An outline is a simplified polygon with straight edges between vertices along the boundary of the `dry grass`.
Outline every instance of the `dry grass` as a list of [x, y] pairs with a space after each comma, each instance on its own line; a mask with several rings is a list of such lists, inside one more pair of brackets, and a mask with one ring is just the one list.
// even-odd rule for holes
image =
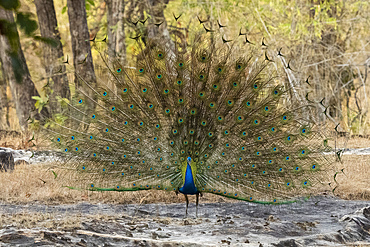
[[344, 168], [343, 173], [338, 173], [337, 180], [339, 184], [335, 192], [336, 195], [344, 199], [353, 200], [370, 200], [370, 155], [342, 155], [342, 162], [344, 163], [338, 165], [340, 169]]
[[32, 143], [27, 141], [32, 138], [32, 134], [26, 135], [16, 131], [10, 131], [0, 130], [0, 147], [8, 147], [14, 149], [24, 149], [29, 147]]
[[86, 216], [78, 215], [72, 215], [66, 214], [62, 217], [57, 215], [53, 213], [23, 212], [25, 213], [9, 214], [0, 214], [0, 227], [5, 226], [9, 227], [26, 228], [35, 228], [33, 227], [46, 228], [56, 230], [63, 228], [63, 229], [68, 228], [81, 227], [81, 223], [86, 221]]
[[[21, 203], [42, 202], [48, 204], [53, 204], [85, 202], [118, 203], [122, 204], [129, 203], [137, 203], [135, 204], [160, 202], [165, 203], [177, 203], [184, 202], [184, 197], [180, 195], [176, 196], [174, 192], [168, 192], [152, 190], [150, 191], [123, 192], [99, 192], [82, 190], [82, 191], [68, 189], [60, 186], [52, 173], [49, 169], [50, 165], [27, 165], [23, 164], [16, 167], [12, 173], [0, 172], [0, 201], [11, 203]], [[205, 194], [201, 199], [202, 202], [222, 202], [231, 200], [211, 194]], [[195, 196], [190, 199], [194, 201]]]
[[[184, 202], [184, 198], [182, 195], [176, 196], [174, 192], [167, 192], [154, 190], [150, 191], [126, 192], [99, 192], [71, 190], [60, 186], [52, 173], [49, 169], [50, 165], [45, 164], [29, 165], [24, 164], [16, 166], [15, 170], [11, 173], [0, 172], [0, 201], [11, 203], [23, 203], [40, 202], [48, 204], [52, 204], [86, 202], [118, 203], [122, 204], [127, 203], [137, 203], [135, 204], [160, 202], [165, 203], [177, 203]], [[340, 197], [346, 199], [370, 200], [370, 155], [344, 155], [342, 158], [342, 163], [338, 164], [339, 170], [343, 168], [344, 173], [337, 174], [337, 180], [339, 184], [334, 193]], [[339, 146], [350, 148], [355, 148], [370, 147], [370, 140], [363, 138], [350, 139], [346, 144], [344, 138], [339, 140]], [[233, 201], [233, 200], [207, 193], [201, 198], [201, 202], [214, 202]], [[195, 201], [195, 197], [192, 196], [190, 200]]]

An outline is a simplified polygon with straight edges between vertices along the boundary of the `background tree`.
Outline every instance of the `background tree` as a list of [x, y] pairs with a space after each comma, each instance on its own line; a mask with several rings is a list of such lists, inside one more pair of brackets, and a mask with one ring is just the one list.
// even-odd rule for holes
[[[21, 127], [22, 131], [26, 131], [28, 126], [27, 122], [28, 118], [34, 114], [36, 114], [36, 119], [38, 114], [33, 111], [36, 100], [32, 98], [39, 95], [32, 81], [21, 47], [16, 25], [14, 19], [13, 12], [0, 7], [0, 19], [3, 20], [0, 35], [0, 55], [4, 72], [7, 76], [15, 105], [20, 127]], [[12, 68], [16, 68], [23, 72], [19, 75], [17, 75]], [[11, 39], [9, 39], [9, 35], [5, 35], [4, 30], [13, 35]], [[45, 107], [42, 111], [43, 114], [47, 114]], [[19, 79], [22, 83], [18, 83]]]
[[108, 12], [107, 13], [107, 17], [108, 49], [108, 53], [111, 58], [117, 56], [119, 57], [122, 64], [124, 64], [126, 59], [125, 31], [124, 26], [124, 18], [123, 20], [125, 5], [124, 1], [118, 0], [106, 0]]
[[[94, 93], [78, 78], [83, 78], [83, 80], [87, 82], [95, 89], [96, 84], [96, 80], [91, 51], [90, 43], [90, 39], [87, 22], [86, 13], [85, 1], [77, 0], [68, 0], [67, 3], [68, 9], [68, 13], [72, 46], [73, 58], [73, 62], [75, 70], [75, 83], [78, 88], [82, 90], [87, 94], [93, 97]], [[94, 108], [93, 106], [89, 106], [92, 111]]]
[[47, 81], [50, 87], [53, 92], [49, 97], [50, 106], [53, 111], [59, 111], [56, 97], [69, 98], [70, 93], [69, 90], [68, 79], [66, 74], [66, 70], [65, 66], [61, 62], [61, 58], [63, 58], [63, 48], [60, 39], [55, 11], [54, 4], [52, 0], [35, 0], [34, 2], [36, 6], [37, 13], [40, 31], [42, 36], [55, 40], [56, 46], [53, 46], [42, 42], [43, 58], [44, 56], [43, 63], [45, 69]]

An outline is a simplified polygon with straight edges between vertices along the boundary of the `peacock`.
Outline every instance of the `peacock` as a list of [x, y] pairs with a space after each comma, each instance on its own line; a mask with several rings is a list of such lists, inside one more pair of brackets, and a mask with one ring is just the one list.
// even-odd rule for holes
[[202, 29], [187, 36], [174, 36], [169, 41], [158, 35], [148, 34], [147, 28], [160, 29], [162, 24], [148, 21], [135, 26], [135, 34], [131, 38], [135, 44], [134, 55], [123, 64], [120, 59], [95, 46], [98, 57], [105, 67], [97, 77], [98, 87], [76, 74], [81, 84], [75, 88], [72, 99], [61, 99], [62, 111], [42, 120], [42, 131], [62, 158], [60, 175], [61, 183], [71, 189], [85, 189], [93, 191], [118, 191], [161, 190], [184, 194], [186, 201], [186, 216], [188, 209], [188, 195], [195, 195], [197, 212], [199, 199], [204, 193], [211, 193], [226, 197], [255, 203], [270, 204], [289, 203], [308, 196], [327, 187], [334, 172], [334, 160], [325, 129], [316, 116], [319, 109], [314, 101], [292, 100], [292, 88], [284, 75], [286, 70], [292, 71], [289, 64], [280, 66], [277, 58], [282, 55], [281, 50], [277, 53], [266, 45], [266, 40], [253, 42], [242, 31], [232, 39], [221, 24], [215, 25], [198, 17]]

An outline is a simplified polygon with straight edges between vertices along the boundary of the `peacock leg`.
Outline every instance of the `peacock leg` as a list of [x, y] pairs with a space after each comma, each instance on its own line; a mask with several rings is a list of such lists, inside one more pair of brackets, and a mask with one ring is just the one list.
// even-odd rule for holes
[[188, 197], [185, 193], [184, 195], [186, 200], [186, 215], [187, 217], [188, 206], [189, 202]]
[[200, 193], [197, 193], [196, 196], [196, 217], [198, 217], [198, 210], [199, 196]]

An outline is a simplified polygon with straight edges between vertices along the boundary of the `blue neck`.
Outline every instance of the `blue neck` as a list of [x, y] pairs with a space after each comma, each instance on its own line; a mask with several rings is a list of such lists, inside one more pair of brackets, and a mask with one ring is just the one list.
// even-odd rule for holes
[[187, 162], [187, 166], [185, 176], [185, 180], [184, 184], [179, 190], [180, 192], [184, 194], [188, 194], [193, 195], [197, 193], [198, 191], [194, 183], [194, 180], [190, 163], [191, 163], [191, 158], [189, 157]]

